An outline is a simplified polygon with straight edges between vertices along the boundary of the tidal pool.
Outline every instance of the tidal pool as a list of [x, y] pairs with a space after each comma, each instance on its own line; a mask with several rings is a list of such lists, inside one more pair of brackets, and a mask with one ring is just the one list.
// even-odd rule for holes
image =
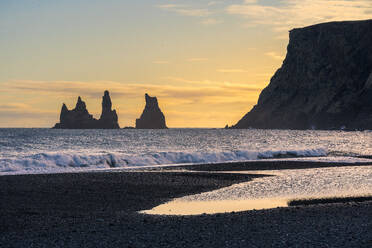
[[158, 206], [150, 210], [146, 210], [139, 212], [142, 213], [154, 215], [190, 215], [213, 214], [219, 213], [238, 212], [252, 210], [258, 210], [274, 208], [279, 207], [288, 207], [288, 199], [273, 199], [261, 199], [239, 200], [227, 200], [205, 201], [184, 201], [174, 200]]
[[[150, 210], [141, 211], [141, 213], [149, 214], [168, 215], [192, 215], [209, 214], [233, 212], [267, 209], [279, 207], [287, 207], [288, 200], [293, 199], [326, 198], [359, 196], [368, 195], [372, 195], [372, 166], [350, 166], [346, 167], [315, 168], [290, 170], [250, 171], [240, 171], [235, 173], [254, 174], [267, 174], [272, 176], [266, 177], [262, 177], [246, 182], [236, 184], [223, 188], [207, 192], [177, 198], [167, 203], [158, 206]], [[220, 173], [233, 173], [224, 171]]]

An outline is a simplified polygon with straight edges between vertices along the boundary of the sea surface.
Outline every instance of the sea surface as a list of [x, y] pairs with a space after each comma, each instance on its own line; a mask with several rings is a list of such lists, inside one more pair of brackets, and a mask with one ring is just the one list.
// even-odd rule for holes
[[145, 166], [155, 166], [185, 164], [195, 164], [259, 160], [264, 159], [290, 159], [309, 160], [329, 162], [333, 161], [350, 163], [372, 161], [367, 158], [372, 158], [372, 132], [315, 131], [271, 130], [189, 129], [148, 130], [123, 129], [119, 130], [65, 130], [43, 129], [0, 129], [0, 175], [11, 174], [50, 173], [116, 168], [129, 168]]

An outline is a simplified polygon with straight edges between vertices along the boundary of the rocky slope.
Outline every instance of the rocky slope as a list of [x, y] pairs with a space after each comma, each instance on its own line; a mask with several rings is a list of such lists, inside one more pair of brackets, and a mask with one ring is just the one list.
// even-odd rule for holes
[[111, 110], [112, 106], [110, 96], [108, 91], [105, 90], [102, 103], [102, 112], [101, 116], [99, 120], [95, 119], [87, 110], [85, 102], [84, 103], [79, 95], [76, 107], [72, 110], [68, 110], [67, 106], [64, 103], [61, 110], [60, 119], [60, 123], [55, 124], [54, 128], [61, 129], [116, 129], [120, 128], [118, 122], [118, 118], [115, 110]]
[[257, 105], [236, 124], [234, 128], [251, 128], [306, 129], [312, 128], [319, 129], [372, 129], [372, 20], [365, 21], [325, 23], [290, 31], [290, 40], [286, 57], [281, 68], [276, 72], [267, 88], [262, 91]]
[[146, 105], [144, 110], [140, 118], [136, 120], [136, 128], [139, 129], [165, 129], [167, 128], [164, 115], [160, 109], [158, 105], [158, 102], [156, 97], [151, 97], [147, 94], [145, 94]]

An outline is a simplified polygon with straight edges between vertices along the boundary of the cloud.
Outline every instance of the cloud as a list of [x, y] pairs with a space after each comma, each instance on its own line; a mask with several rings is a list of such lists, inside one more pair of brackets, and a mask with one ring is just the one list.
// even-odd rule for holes
[[207, 61], [210, 59], [206, 58], [190, 58], [186, 61], [193, 62], [202, 62]]
[[204, 8], [192, 8], [188, 6], [184, 5], [176, 4], [165, 4], [163, 5], [158, 5], [157, 7], [168, 11], [176, 13], [182, 15], [186, 16], [201, 17], [205, 17], [211, 15], [211, 13], [208, 9]]
[[226, 73], [243, 73], [247, 72], [247, 70], [241, 69], [218, 69], [217, 72]]
[[87, 82], [71, 81], [43, 81], [21, 80], [13, 80], [8, 82], [0, 83], [1, 86], [8, 94], [13, 93], [23, 92], [28, 93], [46, 95], [50, 96], [52, 94], [68, 96], [75, 96], [79, 95], [83, 93], [87, 96], [92, 98], [101, 97], [102, 93], [105, 89], [112, 89], [113, 91], [117, 90], [121, 92], [120, 90], [122, 85], [118, 82], [104, 81]]
[[27, 109], [29, 106], [27, 104], [21, 103], [7, 103], [5, 104], [0, 104], [0, 110], [5, 111], [16, 111], [21, 109], [22, 110]]
[[219, 82], [207, 80], [191, 80], [175, 77], [165, 77], [171, 81], [186, 83], [178, 86], [167, 84], [139, 84], [123, 83], [108, 81], [86, 82], [58, 81], [25, 81], [19, 80], [6, 83], [1, 83], [2, 88], [9, 91], [7, 92], [27, 94], [38, 96], [43, 95], [54, 96], [74, 97], [81, 95], [85, 97], [97, 99], [102, 96], [103, 91], [108, 89], [113, 96], [129, 98], [142, 98], [145, 92], [158, 96], [172, 99], [176, 98], [193, 99], [201, 97], [222, 96], [233, 97], [237, 95], [244, 95], [244, 92], [258, 92], [263, 88], [259, 86], [247, 84], [235, 84], [228, 82]]
[[266, 53], [265, 54], [265, 55], [270, 57], [276, 60], [278, 60], [283, 61], [285, 57], [285, 56], [277, 54], [276, 52], [268, 52]]
[[209, 6], [213, 6], [219, 3], [218, 1], [211, 1], [206, 4]]
[[154, 61], [151, 63], [156, 64], [168, 64], [171, 62], [164, 60], [156, 60], [158, 61]]
[[188, 5], [182, 4], [173, 4], [175, 3], [167, 4], [157, 5], [158, 8], [184, 16], [195, 17], [201, 19], [200, 24], [207, 27], [216, 25], [225, 22], [222, 20], [224, 16], [220, 14], [223, 13], [226, 5], [226, 0], [220, 1], [212, 1], [206, 2], [200, 1], [198, 2], [188, 3]]
[[21, 103], [7, 103], [5, 104], [0, 104], [0, 121], [2, 127], [32, 127], [43, 126], [47, 123], [50, 118], [57, 118], [57, 113], [50, 111], [36, 108], [27, 104]]
[[204, 19], [201, 23], [205, 26], [210, 26], [215, 25], [223, 22], [214, 18], [207, 18], [209, 19]]
[[249, 25], [268, 25], [272, 27], [274, 31], [284, 33], [291, 29], [310, 25], [325, 22], [345, 20], [371, 19], [372, 4], [372, 0], [282, 0], [280, 6], [272, 6], [260, 4], [260, 2], [256, 1], [245, 0], [243, 3], [230, 5], [226, 9], [227, 13], [234, 15], [239, 15], [247, 19]]
[[104, 90], [108, 89], [114, 95], [128, 98], [142, 96], [144, 93], [149, 91], [162, 96], [173, 97], [171, 94], [176, 92], [178, 97], [183, 92], [190, 92], [191, 94], [202, 95], [210, 95], [210, 93], [204, 92], [199, 93], [202, 89], [218, 91], [219, 95], [225, 95], [224, 90], [228, 89], [233, 91], [237, 87], [243, 87], [247, 90], [252, 91], [259, 91], [261, 87], [249, 85], [250, 84], [234, 84], [229, 82], [225, 82], [205, 80], [191, 80], [175, 77], [164, 77], [168, 80], [190, 84], [176, 86], [169, 84], [145, 84], [123, 83], [108, 81], [80, 82], [68, 81], [39, 81], [15, 80], [10, 82], [0, 83], [1, 87], [11, 93], [15, 93], [20, 92], [40, 95], [61, 95], [74, 97], [82, 94], [86, 97], [93, 98], [101, 97]]
[[192, 80], [179, 77], [176, 77], [169, 76], [163, 78], [166, 79], [170, 81], [179, 82], [196, 86], [206, 86], [222, 87], [226, 86], [235, 87], [246, 87], [244, 88], [249, 89], [252, 91], [260, 91], [263, 87], [258, 85], [252, 84], [246, 84], [232, 83], [227, 81], [223, 81], [203, 80]]

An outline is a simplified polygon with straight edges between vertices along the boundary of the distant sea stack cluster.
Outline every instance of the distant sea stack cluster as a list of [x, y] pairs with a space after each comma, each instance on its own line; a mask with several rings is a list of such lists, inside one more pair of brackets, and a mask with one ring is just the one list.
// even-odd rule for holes
[[372, 19], [367, 21], [337, 22], [320, 24], [290, 31], [290, 38], [286, 57], [281, 68], [273, 76], [268, 87], [261, 92], [257, 105], [232, 128], [288, 129], [340, 129], [359, 130], [372, 129]]
[[[66, 104], [63, 104], [60, 115], [60, 122], [54, 125], [54, 129], [119, 129], [118, 118], [116, 110], [112, 110], [112, 104], [109, 91], [105, 91], [102, 100], [102, 111], [100, 119], [95, 119], [88, 111], [85, 103], [79, 95], [76, 105], [74, 109], [70, 110], [67, 108]], [[147, 94], [145, 95], [146, 101], [146, 106], [140, 118], [136, 120], [136, 128], [143, 129], [166, 129], [165, 118], [158, 105], [157, 97], [151, 97]]]
[[105, 91], [102, 101], [102, 111], [100, 119], [95, 119], [87, 110], [85, 102], [84, 103], [79, 95], [75, 108], [72, 110], [68, 110], [67, 105], [63, 104], [60, 116], [60, 123], [57, 123], [54, 128], [61, 129], [116, 129], [120, 128], [118, 122], [118, 117], [116, 111], [112, 109], [112, 104], [110, 96], [108, 91]]

